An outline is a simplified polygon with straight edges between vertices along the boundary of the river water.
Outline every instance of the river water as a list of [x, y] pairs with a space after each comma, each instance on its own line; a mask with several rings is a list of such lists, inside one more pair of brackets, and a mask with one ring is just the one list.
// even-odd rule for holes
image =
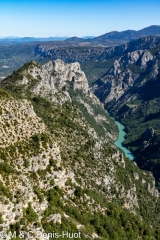
[[126, 148], [122, 146], [122, 144], [125, 139], [124, 137], [126, 134], [124, 130], [124, 126], [119, 122], [115, 120], [115, 119], [111, 117], [109, 113], [107, 111], [107, 113], [115, 122], [118, 127], [119, 131], [118, 139], [114, 142], [115, 146], [116, 146], [122, 150], [124, 152], [125, 156], [131, 160], [134, 160], [134, 157], [132, 153]]
[[126, 134], [124, 130], [124, 126], [120, 123], [117, 121], [115, 121], [115, 122], [119, 129], [119, 134], [118, 139], [113, 143], [122, 150], [123, 150], [123, 153], [124, 151], [126, 157], [127, 157], [131, 160], [135, 159], [134, 158], [133, 154], [126, 148], [122, 146], [122, 144], [125, 139], [124, 137]]

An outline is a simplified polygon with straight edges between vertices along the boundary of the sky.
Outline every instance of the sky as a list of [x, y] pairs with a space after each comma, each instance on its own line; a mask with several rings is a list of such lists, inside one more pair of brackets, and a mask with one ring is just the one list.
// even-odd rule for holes
[[160, 8], [160, 1], [158, 0], [117, 0], [40, 0], [0, 0], [0, 37], [13, 36], [24, 37], [28, 36], [39, 37], [68, 36], [66, 37], [76, 36], [80, 37], [85, 36], [98, 36], [111, 31], [121, 31], [130, 29], [133, 30], [139, 30], [151, 25], [160, 25], [160, 16], [159, 12]]

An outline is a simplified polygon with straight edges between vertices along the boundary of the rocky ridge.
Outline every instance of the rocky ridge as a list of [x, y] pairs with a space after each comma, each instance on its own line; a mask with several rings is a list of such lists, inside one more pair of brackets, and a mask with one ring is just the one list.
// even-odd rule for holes
[[136, 40], [134, 40], [128, 43], [123, 44], [119, 46], [113, 47], [94, 47], [86, 48], [88, 47], [81, 48], [77, 48], [71, 47], [73, 48], [59, 47], [60, 48], [54, 47], [54, 43], [46, 43], [44, 44], [42, 43], [38, 45], [35, 51], [44, 61], [46, 57], [48, 61], [48, 58], [52, 60], [61, 59], [66, 62], [78, 62], [83, 63], [81, 62], [96, 61], [105, 61], [106, 59], [110, 59], [114, 57], [121, 56], [129, 52], [135, 51], [138, 50], [145, 50], [153, 48], [160, 44], [160, 37], [152, 36], [148, 36], [150, 37], [143, 37]]
[[[76, 89], [80, 89], [87, 93], [89, 92], [89, 89], [88, 82], [84, 73], [84, 72], [81, 71], [79, 63], [66, 64], [61, 60], [57, 60], [53, 62], [51, 61], [50, 61], [46, 64], [42, 66], [42, 67], [35, 62], [32, 62], [33, 66], [25, 71], [23, 77], [22, 81], [20, 80], [19, 84], [24, 86], [28, 84], [29, 80], [27, 77], [27, 75], [32, 77], [34, 79], [39, 79], [39, 83], [34, 87], [33, 92], [37, 95], [39, 95], [43, 97], [49, 98], [51, 102], [55, 102], [56, 100], [57, 99], [53, 96], [60, 91], [58, 90], [61, 89], [65, 86], [65, 81], [67, 80], [71, 82], [74, 90]], [[67, 91], [63, 91], [63, 98], [65, 101], [69, 100], [70, 102], [70, 96], [69, 96]]]

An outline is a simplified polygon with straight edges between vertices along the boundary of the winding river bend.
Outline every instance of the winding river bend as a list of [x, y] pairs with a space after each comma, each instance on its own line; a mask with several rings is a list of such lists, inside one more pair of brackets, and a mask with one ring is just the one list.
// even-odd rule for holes
[[134, 157], [132, 153], [126, 148], [122, 146], [122, 144], [125, 139], [126, 138], [124, 138], [126, 134], [124, 130], [124, 126], [119, 122], [115, 120], [115, 119], [111, 117], [109, 113], [107, 111], [107, 113], [115, 122], [118, 127], [119, 131], [118, 139], [114, 142], [115, 146], [116, 146], [122, 150], [124, 152], [125, 156], [131, 160], [134, 160]]

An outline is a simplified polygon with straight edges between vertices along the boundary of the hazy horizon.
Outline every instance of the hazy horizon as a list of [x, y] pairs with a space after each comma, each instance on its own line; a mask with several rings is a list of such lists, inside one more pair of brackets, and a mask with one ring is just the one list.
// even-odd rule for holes
[[80, 1], [72, 0], [48, 0], [47, 2], [43, 0], [35, 1], [37, 0], [0, 0], [0, 37], [6, 37], [10, 36], [19, 37], [58, 37], [71, 37], [75, 36], [79, 37], [90, 36], [99, 36], [112, 31], [139, 30], [152, 25], [160, 25], [160, 15], [159, 17], [160, 2], [156, 0], [151, 1], [147, 0], [138, 1], [138, 0], [127, 2], [123, 0], [112, 0], [114, 1], [104, 0], [99, 1], [95, 0], [78, 0]]
[[[4, 38], [13, 39], [11, 38], [15, 39], [18, 38], [16, 39], [27, 38], [67, 38], [65, 39], [72, 37], [78, 37], [74, 35], [72, 36], [61, 36], [55, 35], [57, 36], [45, 36], [47, 37], [43, 36], [0, 36], [1, 39], [6, 39]], [[93, 37], [93, 38], [98, 36], [79, 36], [80, 38]], [[142, 29], [134, 30], [136, 29], [127, 29], [122, 31], [133, 30], [138, 31]], [[111, 32], [115, 31], [119, 32], [123, 32], [121, 31], [114, 30], [112, 31]], [[160, 25], [150, 25], [153, 26], [160, 26]], [[105, 34], [110, 32], [108, 32], [104, 32], [106, 33], [102, 33]], [[149, 27], [151, 26], [147, 26], [145, 28]]]

